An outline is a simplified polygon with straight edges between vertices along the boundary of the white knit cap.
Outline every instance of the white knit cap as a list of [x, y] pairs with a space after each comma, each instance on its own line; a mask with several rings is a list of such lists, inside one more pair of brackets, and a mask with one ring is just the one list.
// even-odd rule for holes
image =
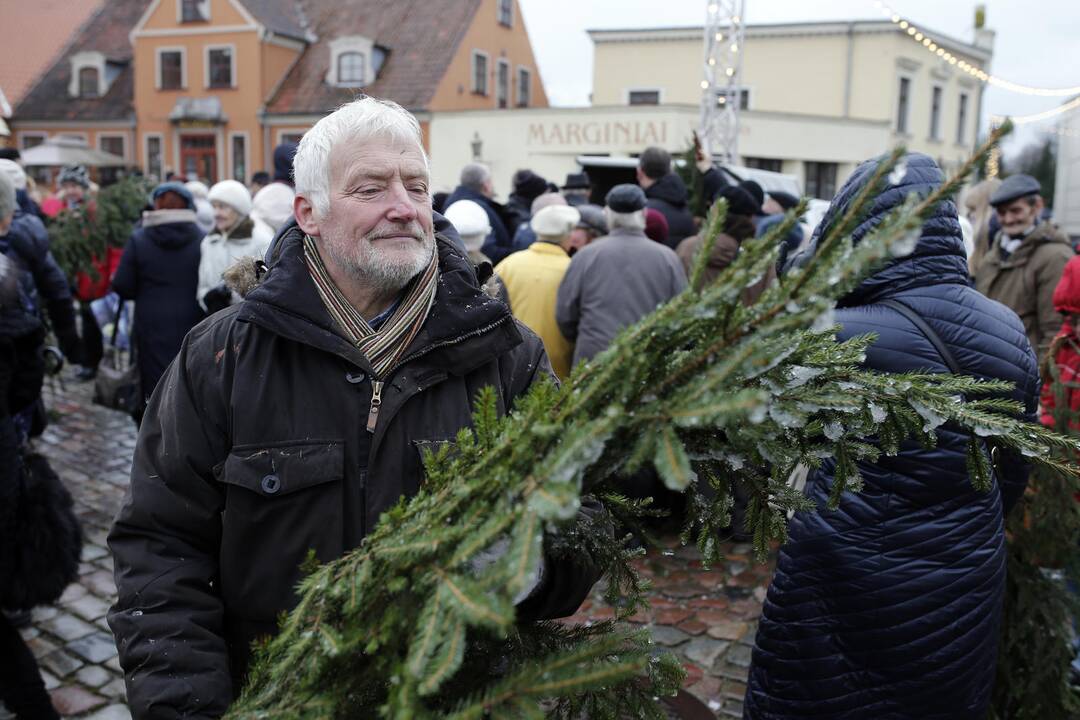
[[19, 164], [12, 160], [4, 158], [0, 160], [0, 172], [4, 172], [12, 181], [16, 190], [25, 190], [27, 186], [27, 177], [24, 170]]
[[219, 202], [230, 206], [243, 216], [249, 215], [252, 208], [252, 199], [249, 190], [239, 181], [228, 179], [215, 184], [209, 191], [207, 198], [210, 202]]
[[295, 192], [289, 185], [279, 182], [274, 182], [258, 190], [253, 199], [253, 209], [251, 215], [266, 223], [276, 231], [292, 218]]
[[196, 180], [189, 181], [184, 184], [195, 199], [206, 199], [208, 194], [208, 189], [205, 184]]
[[576, 226], [581, 218], [579, 211], [573, 207], [565, 205], [553, 205], [540, 209], [533, 217], [530, 224], [534, 232], [540, 237], [562, 237], [568, 235]]
[[444, 214], [457, 230], [461, 237], [478, 235], [486, 236], [492, 231], [487, 214], [479, 204], [470, 200], [460, 200], [455, 202], [447, 208]]

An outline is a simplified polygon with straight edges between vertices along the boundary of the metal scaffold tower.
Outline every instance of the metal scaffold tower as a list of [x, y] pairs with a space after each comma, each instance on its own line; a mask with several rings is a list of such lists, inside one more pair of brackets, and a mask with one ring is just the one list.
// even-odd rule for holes
[[734, 163], [738, 158], [738, 134], [739, 112], [742, 101], [740, 82], [744, 35], [744, 18], [745, 0], [706, 0], [706, 18], [704, 30], [704, 58], [699, 136], [706, 152], [719, 157], [720, 161]]

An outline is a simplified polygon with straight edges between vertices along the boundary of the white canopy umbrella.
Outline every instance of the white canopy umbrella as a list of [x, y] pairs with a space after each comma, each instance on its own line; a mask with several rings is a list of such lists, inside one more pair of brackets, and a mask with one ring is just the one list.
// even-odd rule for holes
[[77, 138], [57, 136], [48, 139], [41, 144], [29, 149], [21, 151], [21, 163], [25, 167], [79, 165], [98, 167], [122, 167], [127, 164], [122, 157], [89, 147], [85, 142]]

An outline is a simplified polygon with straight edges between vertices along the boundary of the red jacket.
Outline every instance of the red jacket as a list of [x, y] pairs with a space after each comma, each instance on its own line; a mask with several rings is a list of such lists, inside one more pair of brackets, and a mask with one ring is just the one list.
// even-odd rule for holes
[[76, 296], [80, 301], [89, 302], [105, 296], [109, 291], [111, 280], [118, 266], [123, 252], [122, 248], [108, 247], [105, 259], [94, 257], [92, 262], [98, 278], [94, 280], [88, 272], [79, 272], [76, 276]]
[[1051, 428], [1055, 425], [1053, 413], [1057, 405], [1057, 396], [1052, 387], [1056, 376], [1072, 416], [1068, 426], [1073, 429], [1080, 429], [1080, 361], [1080, 339], [1077, 335], [1075, 318], [1080, 316], [1080, 255], [1069, 260], [1064, 269], [1062, 277], [1054, 291], [1053, 300], [1055, 309], [1065, 316], [1065, 322], [1052, 344], [1053, 355], [1052, 360], [1053, 366], [1044, 370], [1040, 417], [1041, 423]]

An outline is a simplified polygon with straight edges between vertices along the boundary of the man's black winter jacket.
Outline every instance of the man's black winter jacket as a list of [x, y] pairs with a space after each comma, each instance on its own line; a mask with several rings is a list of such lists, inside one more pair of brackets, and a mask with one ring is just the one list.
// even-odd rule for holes
[[[263, 282], [239, 304], [212, 316], [192, 330], [150, 401], [134, 456], [131, 486], [109, 538], [120, 597], [109, 616], [126, 676], [129, 702], [135, 718], [207, 718], [221, 716], [239, 689], [254, 638], [275, 633], [277, 614], [294, 606], [300, 565], [310, 548], [325, 562], [355, 548], [400, 496], [416, 494], [422, 482], [421, 449], [428, 443], [452, 440], [460, 428], [470, 424], [472, 403], [481, 387], [494, 386], [503, 413], [536, 380], [552, 373], [540, 339], [514, 320], [505, 305], [479, 291], [472, 265], [440, 234], [440, 275], [435, 303], [422, 329], [382, 387], [382, 403], [373, 435], [366, 431], [372, 394], [371, 369], [365, 358], [339, 334], [318, 295], [303, 258], [301, 231], [293, 228], [282, 237], [279, 256]], [[577, 564], [553, 563], [526, 614], [548, 618], [573, 613], [597, 577]]]

